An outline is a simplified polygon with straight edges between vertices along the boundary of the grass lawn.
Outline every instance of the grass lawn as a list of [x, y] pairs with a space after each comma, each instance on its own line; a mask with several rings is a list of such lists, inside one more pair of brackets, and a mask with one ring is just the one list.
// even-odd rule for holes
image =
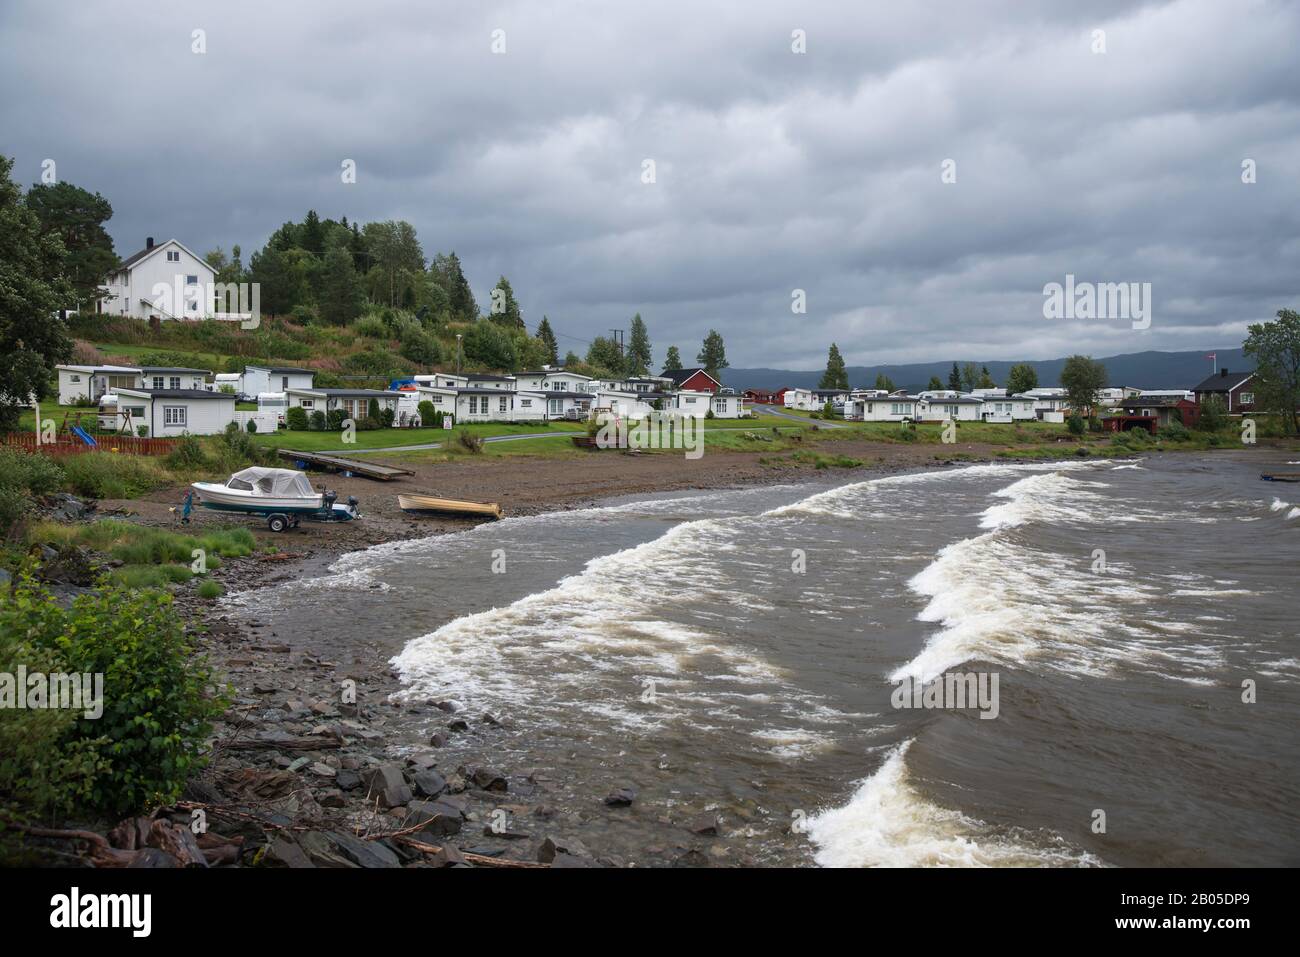
[[[280, 430], [273, 434], [253, 434], [253, 440], [260, 446], [277, 449], [282, 448], [303, 451], [332, 451], [341, 452], [440, 443], [454, 441], [456, 430], [429, 428], [392, 428], [355, 432], [355, 444], [343, 444], [340, 433]], [[475, 423], [462, 426], [471, 433], [484, 437], [538, 433], [570, 434], [585, 431], [585, 425], [581, 423], [559, 421], [547, 423]], [[502, 443], [509, 446], [520, 443]], [[556, 441], [546, 437], [543, 441]]]

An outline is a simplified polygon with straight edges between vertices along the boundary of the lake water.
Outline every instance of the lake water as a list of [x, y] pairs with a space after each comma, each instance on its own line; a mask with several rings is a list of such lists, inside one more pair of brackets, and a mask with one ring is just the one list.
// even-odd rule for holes
[[[722, 816], [723, 833], [708, 843], [719, 862], [853, 866], [903, 865], [1228, 866], [1300, 864], [1300, 655], [1296, 601], [1300, 562], [1300, 487], [1259, 482], [1264, 456], [1227, 453], [1116, 462], [975, 466], [838, 483], [679, 494], [486, 524], [459, 534], [381, 546], [342, 557], [325, 579], [254, 592], [243, 610], [281, 632], [337, 626], [390, 647], [410, 698], [461, 701], [469, 713], [505, 715], [512, 727], [488, 738], [457, 737], [446, 756], [539, 771], [548, 781], [547, 803], [587, 809], [560, 822], [594, 849], [653, 864], [655, 851], [695, 841], [682, 825], [707, 809]], [[947, 675], [997, 676], [996, 718], [975, 709], [895, 707], [900, 680]], [[639, 791], [634, 807], [610, 813], [598, 798], [625, 784]], [[1243, 682], [1253, 682], [1255, 702], [1243, 702]]]

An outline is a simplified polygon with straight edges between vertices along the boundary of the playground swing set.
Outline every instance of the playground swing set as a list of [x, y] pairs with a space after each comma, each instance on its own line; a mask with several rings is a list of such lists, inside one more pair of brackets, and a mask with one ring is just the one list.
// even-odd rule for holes
[[93, 412], [71, 411], [65, 413], [58, 432], [71, 434], [89, 447], [96, 447], [98, 443], [92, 434], [82, 424], [82, 416], [89, 415], [93, 421], [92, 428], [98, 430], [102, 428], [102, 420], [109, 418], [119, 420], [113, 431], [116, 435], [135, 436], [131, 410], [127, 408], [113, 411], [102, 409]]

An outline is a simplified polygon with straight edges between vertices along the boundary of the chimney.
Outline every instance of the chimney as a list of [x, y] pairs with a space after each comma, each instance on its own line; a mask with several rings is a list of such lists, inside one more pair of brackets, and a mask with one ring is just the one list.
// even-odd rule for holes
[[146, 238], [146, 250], [154, 248], [154, 238], [151, 236]]
[[1225, 368], [1221, 370], [1221, 377], [1227, 377], [1229, 373], [1229, 369]]

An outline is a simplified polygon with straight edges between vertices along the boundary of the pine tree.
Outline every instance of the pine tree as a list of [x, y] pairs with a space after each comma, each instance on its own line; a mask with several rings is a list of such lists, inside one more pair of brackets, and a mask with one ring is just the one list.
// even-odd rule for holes
[[638, 312], [631, 320], [629, 342], [627, 349], [626, 364], [629, 375], [642, 376], [647, 374], [652, 364], [652, 352], [647, 327]]
[[982, 389], [991, 389], [996, 388], [996, 384], [986, 366], [982, 366], [978, 387]]
[[959, 392], [961, 391], [962, 383], [961, 375], [957, 363], [954, 361], [948, 380], [948, 390]]
[[1038, 378], [1034, 367], [1027, 363], [1020, 363], [1012, 366], [1008, 373], [1007, 390], [1009, 395], [1021, 394], [1038, 387]]
[[892, 393], [896, 390], [896, 386], [892, 379], [883, 373], [878, 373], [875, 384], [876, 389]]
[[929, 383], [927, 387], [927, 391], [942, 391], [944, 387], [941, 379], [936, 375], [930, 377]]
[[112, 240], [102, 225], [112, 217], [112, 207], [105, 198], [65, 182], [32, 186], [25, 199], [25, 205], [39, 218], [43, 235], [55, 234], [61, 239], [66, 253], [63, 274], [75, 291], [75, 305], [82, 310], [91, 309], [99, 298], [103, 279], [119, 262]]
[[324, 321], [338, 325], [348, 324], [360, 314], [364, 298], [361, 281], [353, 266], [352, 257], [345, 246], [340, 245], [334, 247], [326, 254], [322, 271], [319, 306], [320, 316]]
[[836, 344], [832, 343], [829, 348], [826, 368], [819, 382], [819, 388], [826, 389], [848, 389], [848, 377], [844, 361]]
[[697, 360], [702, 368], [716, 380], [723, 369], [727, 368], [729, 364], [726, 358], [723, 338], [715, 329], [710, 329], [697, 356]]
[[521, 315], [520, 308], [508, 279], [503, 274], [494, 288], [491, 300], [489, 319], [505, 327], [523, 329], [525, 325]]
[[558, 364], [558, 347], [555, 335], [550, 325], [548, 318], [545, 314], [538, 328], [536, 337], [540, 340], [545, 349], [547, 363], [551, 365]]
[[315, 210], [309, 210], [304, 221], [301, 232], [301, 247], [319, 256], [324, 253], [325, 237], [324, 230], [318, 215]]
[[677, 346], [673, 345], [668, 348], [666, 353], [664, 367], [663, 371], [666, 373], [680, 370], [682, 367], [682, 363], [679, 351]]

